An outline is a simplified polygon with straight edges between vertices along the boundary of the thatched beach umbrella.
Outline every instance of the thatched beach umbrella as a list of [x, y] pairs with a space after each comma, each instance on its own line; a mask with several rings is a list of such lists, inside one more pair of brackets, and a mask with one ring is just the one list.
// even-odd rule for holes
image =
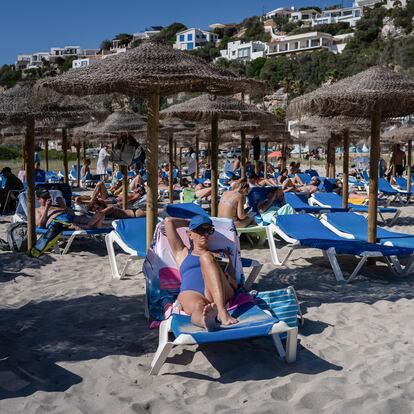
[[211, 167], [212, 175], [211, 179], [212, 185], [211, 208], [211, 215], [216, 216], [218, 212], [218, 120], [225, 120], [243, 121], [254, 120], [257, 122], [272, 122], [273, 116], [269, 113], [260, 110], [256, 107], [230, 97], [213, 97], [206, 95], [201, 95], [182, 103], [174, 105], [162, 111], [160, 116], [164, 119], [171, 117], [178, 118], [190, 121], [211, 121]]
[[28, 224], [28, 246], [29, 252], [35, 242], [35, 200], [34, 189], [35, 185], [34, 168], [35, 122], [39, 120], [45, 122], [53, 122], [79, 118], [84, 116], [91, 109], [81, 101], [63, 96], [55, 92], [44, 89], [35, 94], [33, 82], [25, 82], [5, 91], [0, 94], [0, 122], [21, 125], [25, 125], [25, 135], [24, 156], [26, 168], [27, 192]]
[[380, 67], [373, 67], [354, 76], [342, 80], [338, 82], [321, 88], [311, 93], [295, 99], [291, 103], [288, 109], [288, 116], [299, 116], [305, 114], [317, 115], [325, 117], [344, 116], [355, 118], [366, 118], [371, 120], [370, 180], [369, 191], [368, 242], [376, 242], [377, 211], [378, 197], [378, 166], [380, 146], [380, 135], [381, 121], [386, 118], [404, 116], [412, 113], [414, 105], [414, 79], [408, 76], [396, 73], [388, 69]]
[[237, 78], [234, 74], [212, 66], [186, 53], [156, 42], [143, 42], [141, 45], [124, 53], [108, 57], [88, 67], [69, 71], [62, 75], [44, 82], [44, 86], [52, 88], [64, 94], [85, 95], [108, 93], [116, 92], [135, 97], [146, 97], [148, 106], [148, 137], [147, 154], [148, 176], [147, 209], [147, 245], [149, 248], [157, 221], [157, 201], [158, 193], [157, 186], [159, 110], [160, 96], [186, 91], [203, 91], [215, 94], [229, 94], [245, 90], [254, 85], [252, 82], [244, 79]]

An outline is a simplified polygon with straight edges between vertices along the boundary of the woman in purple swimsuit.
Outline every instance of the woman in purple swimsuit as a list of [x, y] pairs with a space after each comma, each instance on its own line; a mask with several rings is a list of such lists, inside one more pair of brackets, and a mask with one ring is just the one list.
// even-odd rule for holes
[[[226, 303], [233, 298], [237, 284], [234, 274], [234, 268], [230, 259], [228, 252], [223, 252], [229, 262], [228, 268], [225, 274], [215, 259], [221, 255], [209, 250], [209, 238], [214, 232], [214, 227], [210, 217], [198, 215], [189, 220], [167, 217], [165, 221], [165, 231], [180, 272], [182, 280], [178, 300], [182, 307], [184, 312], [190, 315], [193, 324], [211, 330], [217, 330], [221, 325], [231, 325], [237, 323], [237, 319], [231, 317], [226, 308]], [[190, 250], [186, 247], [177, 231], [181, 227], [189, 227], [188, 234], [191, 246]]]

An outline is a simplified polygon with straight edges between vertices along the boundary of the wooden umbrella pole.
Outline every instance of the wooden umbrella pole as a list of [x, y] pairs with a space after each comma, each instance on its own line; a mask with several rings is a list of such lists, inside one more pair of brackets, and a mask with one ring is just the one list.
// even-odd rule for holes
[[241, 130], [240, 132], [241, 136], [241, 159], [240, 163], [241, 173], [241, 178], [245, 178], [246, 176], [246, 135], [245, 130]]
[[396, 175], [396, 144], [393, 144], [392, 155], [393, 160], [392, 167], [392, 176], [395, 177]]
[[[112, 175], [116, 174], [115, 173], [115, 164], [116, 163], [112, 162]], [[112, 143], [111, 146], [111, 152], [113, 155], [114, 149], [114, 143]]]
[[195, 174], [195, 178], [198, 179], [199, 177], [199, 138], [198, 133], [195, 138], [195, 145], [196, 159]]
[[178, 166], [176, 165], [178, 165], [177, 162], [177, 143], [178, 142], [174, 141], [174, 165]]
[[380, 153], [380, 137], [381, 115], [381, 109], [377, 106], [373, 112], [371, 120], [371, 137], [370, 160], [369, 196], [368, 213], [368, 242], [376, 243], [377, 215], [378, 193], [378, 165]]
[[210, 142], [208, 142], [207, 151], [207, 162], [210, 166], [211, 169], [211, 147]]
[[343, 180], [342, 203], [342, 208], [348, 208], [349, 183], [349, 130], [347, 127], [343, 132]]
[[46, 171], [49, 171], [49, 140], [47, 139], [45, 139], [45, 144], [44, 142], [45, 148], [45, 165]]
[[80, 152], [80, 148], [81, 144], [79, 142], [76, 146], [77, 162], [77, 187], [80, 188], [81, 172]]
[[331, 149], [330, 151], [331, 143], [331, 138], [329, 138], [327, 142], [326, 157], [325, 175], [328, 178], [330, 178], [330, 157]]
[[83, 144], [83, 159], [86, 159], [87, 157], [86, 151], [87, 147], [87, 145], [85, 141]]
[[412, 161], [412, 140], [408, 140], [407, 145], [408, 146], [407, 151], [407, 192], [410, 193], [411, 191], [411, 179], [412, 167], [411, 169]]
[[267, 175], [268, 159], [268, 141], [265, 141], [265, 147], [264, 164], [264, 178], [267, 179]]
[[181, 176], [182, 176], [182, 147], [180, 147], [179, 150], [179, 168]]
[[173, 133], [170, 133], [168, 141], [169, 143], [169, 202], [172, 204], [174, 202], [173, 193], [173, 179], [174, 181], [173, 174], [174, 163], [173, 142]]
[[332, 144], [331, 151], [331, 178], [336, 178], [336, 149], [335, 140]]
[[24, 155], [25, 161], [27, 189], [27, 206], [28, 250], [30, 252], [36, 242], [35, 223], [35, 175], [34, 171], [35, 135], [35, 121], [32, 119], [26, 123], [25, 142]]
[[68, 183], [69, 182], [68, 175], [68, 156], [67, 151], [68, 143], [67, 136], [67, 132], [66, 128], [62, 128], [62, 143], [63, 157], [64, 177], [64, 183]]
[[128, 167], [125, 165], [119, 165], [120, 169], [122, 173], [122, 197], [123, 203], [122, 201], [122, 206], [124, 210], [127, 210], [128, 206]]
[[147, 249], [150, 247], [156, 227], [158, 216], [158, 152], [159, 130], [159, 116], [160, 96], [159, 90], [148, 97], [148, 108], [147, 157], [147, 236], [146, 240], [147, 244]]
[[283, 143], [282, 146], [282, 169], [285, 169], [287, 165], [287, 147], [286, 143]]
[[211, 216], [217, 217], [218, 211], [218, 119], [217, 115], [213, 115], [211, 121]]

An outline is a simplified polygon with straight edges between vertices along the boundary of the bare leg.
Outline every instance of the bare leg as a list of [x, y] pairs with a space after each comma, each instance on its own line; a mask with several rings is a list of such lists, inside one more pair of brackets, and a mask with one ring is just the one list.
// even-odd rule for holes
[[218, 330], [220, 326], [217, 320], [217, 307], [214, 303], [210, 303], [205, 297], [198, 292], [189, 290], [179, 293], [178, 300], [182, 307], [185, 313], [189, 314], [191, 316], [191, 320], [193, 324], [204, 328], [210, 331]]
[[247, 217], [242, 220], [234, 220], [234, 225], [235, 223], [236, 228], [243, 228], [247, 227], [251, 224], [253, 223], [254, 219], [251, 217]]
[[93, 192], [92, 196], [92, 200], [99, 198], [102, 199], [107, 199], [109, 196], [108, 192], [105, 186], [105, 183], [101, 181], [102, 182], [98, 182]]
[[211, 194], [211, 188], [204, 188], [200, 190], [197, 190], [195, 194], [198, 200], [199, 198], [200, 200], [205, 198], [206, 200]]
[[230, 316], [225, 306], [227, 301], [233, 297], [234, 291], [220, 268], [214, 258], [213, 254], [208, 252], [200, 255], [200, 261], [201, 269], [205, 284], [205, 295], [207, 299], [217, 305], [218, 314], [218, 318], [223, 325], [231, 325], [237, 323], [237, 319]]

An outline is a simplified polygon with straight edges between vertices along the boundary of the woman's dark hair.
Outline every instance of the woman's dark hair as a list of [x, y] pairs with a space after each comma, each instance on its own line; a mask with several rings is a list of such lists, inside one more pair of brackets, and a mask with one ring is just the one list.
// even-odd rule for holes
[[282, 175], [289, 172], [288, 171], [288, 170], [289, 169], [285, 168], [281, 170], [280, 174]]

